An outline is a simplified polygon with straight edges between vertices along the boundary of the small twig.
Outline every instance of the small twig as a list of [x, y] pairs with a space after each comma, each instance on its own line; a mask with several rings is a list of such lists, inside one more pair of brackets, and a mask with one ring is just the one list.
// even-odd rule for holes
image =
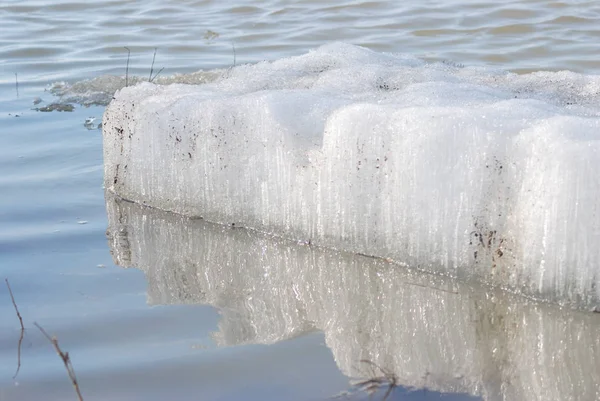
[[126, 79], [125, 87], [128, 87], [128, 73], [130, 57], [130, 53], [131, 53], [130, 49], [126, 46], [124, 47], [128, 52], [128, 54], [126, 68], [126, 75], [125, 79]]
[[19, 96], [19, 86], [18, 79], [18, 75], [15, 71], [15, 79], [16, 87], [17, 99]]
[[152, 78], [149, 82], [153, 82], [153, 81], [164, 69], [164, 67], [162, 67]]
[[17, 368], [15, 373], [13, 377], [13, 381], [18, 375], [20, 370], [21, 364], [21, 353], [22, 343], [24, 336], [24, 332], [25, 332], [24, 328], [21, 328], [20, 336], [18, 344], [18, 355]]
[[236, 65], [236, 52], [235, 45], [232, 41], [233, 58], [233, 67], [237, 66]]
[[16, 370], [14, 377], [13, 375], [13, 380], [16, 379], [19, 374], [19, 372], [21, 369], [21, 347], [23, 344], [23, 337], [25, 334], [25, 329], [21, 327], [21, 334], [19, 337], [19, 344], [17, 347], [17, 372]]
[[24, 331], [24, 327], [22, 318], [15, 301], [13, 293], [8, 280], [9, 279], [5, 278], [5, 281], [14, 307], [17, 315], [20, 322], [21, 327]]
[[39, 325], [35, 322], [34, 324], [42, 333], [48, 340], [53, 346], [56, 352], [59, 356], [63, 362], [66, 370], [73, 386], [77, 394], [79, 401], [83, 401], [83, 398], [81, 394], [75, 373], [68, 352], [63, 352], [59, 346], [57, 338], [54, 336], [49, 336], [47, 332]]
[[[385, 369], [371, 361], [367, 360], [362, 360], [359, 362], [369, 365], [371, 368], [371, 374], [372, 378], [368, 379], [358, 379], [354, 384], [355, 388], [370, 394], [374, 393], [386, 385], [387, 389], [381, 401], [386, 401], [391, 394], [398, 385], [398, 378], [394, 373]], [[381, 375], [376, 375], [375, 368], [381, 372]]]
[[11, 287], [7, 278], [5, 280], [11, 299], [21, 326], [21, 331], [19, 340], [18, 345], [18, 355], [17, 368], [15, 374], [13, 377], [14, 380], [16, 378], [20, 370], [21, 364], [21, 351], [22, 343], [24, 335], [25, 328], [24, 327], [22, 318], [17, 306]]
[[156, 54], [157, 50], [156, 46], [154, 50], [153, 58], [150, 71], [149, 78], [148, 82], [152, 82], [153, 68], [155, 61]]
[[155, 48], [152, 62], [150, 72], [149, 78], [148, 82], [153, 82], [153, 81], [164, 69], [164, 67], [162, 68], [153, 76], [153, 68], [154, 66], [157, 49], [158, 48]]

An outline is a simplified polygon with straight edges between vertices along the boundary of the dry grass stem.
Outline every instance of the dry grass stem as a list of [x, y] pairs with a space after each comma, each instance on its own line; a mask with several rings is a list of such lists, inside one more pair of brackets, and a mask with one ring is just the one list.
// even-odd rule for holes
[[156, 54], [157, 50], [157, 48], [155, 48], [154, 51], [153, 58], [150, 71], [148, 82], [152, 82], [153, 69], [155, 61]]
[[162, 67], [152, 78], [149, 82], [153, 82], [153, 81], [164, 69], [164, 67]]
[[16, 303], [14, 297], [13, 293], [8, 280], [6, 277], [5, 280], [11, 299], [21, 326], [21, 329], [25, 329], [24, 328], [23, 320], [19, 311]]
[[[355, 380], [353, 386], [359, 390], [364, 391], [372, 395], [380, 389], [387, 386], [387, 389], [381, 401], [386, 401], [393, 391], [398, 385], [398, 377], [392, 372], [387, 370], [368, 360], [361, 360], [360, 362], [368, 365], [371, 367], [370, 378], [366, 379], [359, 379]], [[376, 374], [376, 370], [380, 372]]]
[[25, 332], [24, 328], [21, 328], [20, 337], [18, 343], [18, 355], [17, 368], [15, 373], [13, 377], [13, 381], [18, 375], [20, 370], [21, 364], [21, 355], [22, 343], [24, 336], [24, 332]]
[[21, 364], [21, 353], [22, 343], [24, 336], [24, 332], [25, 330], [23, 322], [22, 317], [19, 311], [11, 288], [9, 282], [6, 277], [5, 280], [10, 296], [18, 318], [21, 326], [20, 338], [19, 339], [17, 352], [18, 356], [17, 364], [17, 368], [13, 378], [14, 379], [16, 378], [20, 370]]
[[75, 373], [68, 352], [63, 352], [59, 346], [57, 338], [54, 336], [51, 337], [41, 326], [36, 323], [34, 324], [42, 333], [48, 340], [53, 346], [56, 352], [59, 356], [63, 362], [66, 370], [73, 386], [75, 390], [79, 401], [83, 401], [83, 400]]
[[126, 66], [125, 87], [128, 87], [128, 73], [130, 57], [130, 53], [131, 53], [130, 49], [126, 46], [124, 47], [128, 52], [128, 54]]
[[153, 69], [155, 61], [157, 49], [156, 47], [154, 50], [153, 58], [151, 66], [149, 78], [148, 82], [153, 82], [153, 81], [164, 69], [164, 67], [159, 70], [154, 76], [153, 73]]
[[15, 71], [15, 79], [16, 87], [17, 99], [19, 96], [19, 88], [18, 79], [18, 75]]
[[233, 60], [233, 67], [237, 66], [236, 65], [236, 52], [235, 45], [232, 41]]

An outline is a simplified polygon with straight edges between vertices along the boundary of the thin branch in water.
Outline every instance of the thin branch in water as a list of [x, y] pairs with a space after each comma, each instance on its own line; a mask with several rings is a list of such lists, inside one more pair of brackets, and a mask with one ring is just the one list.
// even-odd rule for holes
[[[371, 395], [383, 387], [387, 386], [387, 389], [381, 401], [386, 401], [391, 394], [398, 385], [398, 377], [392, 372], [387, 370], [368, 360], [362, 360], [359, 362], [369, 365], [371, 368], [371, 378], [367, 379], [360, 379], [354, 382], [354, 387]], [[376, 375], [375, 368], [381, 372], [381, 375]]]
[[78, 382], [68, 352], [63, 352], [59, 346], [57, 338], [54, 336], [51, 337], [41, 326], [36, 323], [34, 324], [48, 340], [53, 346], [56, 352], [62, 360], [69, 377], [73, 386], [75, 390], [79, 401], [83, 401]]
[[18, 375], [20, 370], [21, 364], [21, 355], [22, 343], [24, 336], [25, 329], [21, 328], [19, 341], [18, 344], [18, 353], [17, 368], [15, 373], [13, 377], [13, 381]]
[[24, 327], [22, 318], [17, 306], [11, 287], [7, 278], [5, 280], [10, 296], [18, 318], [21, 326], [20, 339], [19, 337], [18, 347], [17, 354], [18, 352], [17, 368], [15, 374], [13, 377], [14, 380], [16, 378], [20, 370], [21, 364], [21, 351], [25, 328]]
[[18, 75], [15, 71], [15, 76], [16, 90], [17, 98], [19, 98], [19, 86], [18, 79]]
[[20, 322], [21, 327], [24, 331], [24, 327], [22, 318], [15, 301], [13, 293], [8, 280], [6, 277], [5, 280], [11, 299], [16, 312], [18, 318]]
[[128, 87], [128, 73], [130, 57], [130, 53], [131, 53], [130, 49], [126, 46], [124, 47], [128, 52], [128, 54], [126, 66], [126, 74], [125, 81], [126, 79], [125, 86], [126, 87]]

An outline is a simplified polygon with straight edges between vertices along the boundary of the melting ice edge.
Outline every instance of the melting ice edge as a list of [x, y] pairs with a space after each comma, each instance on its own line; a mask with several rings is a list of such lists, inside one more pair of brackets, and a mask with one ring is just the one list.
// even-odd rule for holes
[[118, 91], [103, 117], [105, 187], [121, 197], [151, 206], [220, 223], [239, 225], [325, 246], [384, 258], [419, 269], [492, 285], [538, 298], [589, 309], [600, 305], [600, 176], [600, 77], [565, 72], [519, 75], [472, 67], [462, 68], [445, 64], [431, 64], [401, 55], [377, 53], [351, 45], [336, 43], [319, 48], [302, 56], [235, 67], [215, 81], [201, 85], [157, 85], [146, 83]]

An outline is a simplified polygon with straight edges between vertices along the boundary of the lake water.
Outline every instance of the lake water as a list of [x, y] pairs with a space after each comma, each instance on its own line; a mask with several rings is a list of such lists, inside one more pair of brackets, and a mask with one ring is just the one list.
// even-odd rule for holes
[[[241, 230], [224, 228], [104, 197], [102, 185], [102, 134], [99, 128], [105, 104], [116, 88], [123, 86], [129, 48], [128, 80], [148, 79], [152, 67], [156, 82], [201, 81], [206, 75], [193, 72], [302, 54], [329, 41], [342, 41], [379, 51], [405, 53], [427, 60], [495, 68], [518, 72], [570, 70], [587, 75], [600, 74], [600, 3], [592, 1], [425, 1], [412, 6], [380, 1], [266, 1], [262, 2], [170, 1], [4, 1], [0, 8], [0, 273], [9, 279], [26, 328], [21, 349], [21, 366], [15, 378], [20, 327], [7, 290], [0, 290], [0, 400], [76, 399], [61, 361], [34, 325], [35, 321], [56, 337], [72, 359], [85, 400], [240, 400], [322, 400], [342, 394], [343, 399], [368, 399], [368, 395], [351, 387], [352, 378], [394, 377], [398, 386], [388, 399], [433, 400], [600, 400], [600, 315], [568, 310], [405, 270], [372, 259], [300, 245]], [[73, 111], [35, 111], [58, 101], [57, 92], [75, 101]], [[383, 399], [386, 388], [375, 395]]]

